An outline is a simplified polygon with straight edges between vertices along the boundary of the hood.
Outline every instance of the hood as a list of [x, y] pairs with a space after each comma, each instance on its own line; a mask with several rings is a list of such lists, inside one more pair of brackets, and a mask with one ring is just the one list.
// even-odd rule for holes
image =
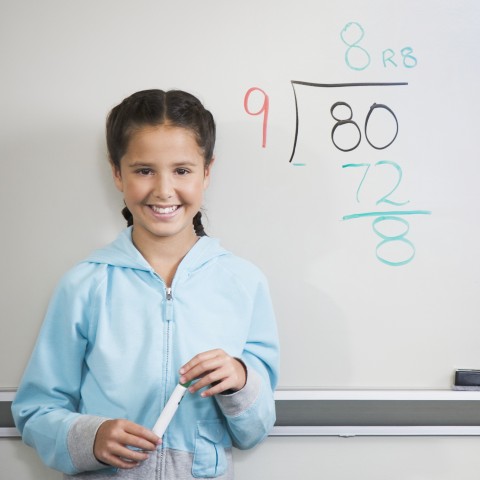
[[[86, 258], [83, 262], [105, 264], [118, 267], [135, 269], [153, 272], [153, 269], [134, 245], [132, 241], [132, 227], [129, 227], [122, 231], [115, 241], [108, 245], [95, 251]], [[191, 249], [183, 259], [178, 268], [178, 271], [187, 272], [192, 272], [211, 260], [217, 257], [225, 255], [230, 255], [230, 252], [221, 247], [218, 240], [214, 238], [203, 236], [197, 242]]]

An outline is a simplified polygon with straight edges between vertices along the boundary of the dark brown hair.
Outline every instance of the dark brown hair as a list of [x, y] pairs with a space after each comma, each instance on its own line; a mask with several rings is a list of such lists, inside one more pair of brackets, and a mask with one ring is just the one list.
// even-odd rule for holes
[[[157, 126], [165, 124], [185, 128], [194, 133], [198, 145], [202, 152], [205, 162], [205, 168], [208, 167], [213, 158], [216, 132], [215, 123], [212, 115], [195, 96], [180, 90], [163, 91], [155, 89], [137, 92], [126, 98], [109, 113], [106, 124], [106, 138], [110, 161], [115, 168], [120, 170], [120, 163], [127, 150], [132, 134], [142, 127], [149, 126]], [[198, 236], [206, 235], [201, 220], [200, 210], [195, 216], [193, 220], [195, 231]], [[133, 224], [133, 216], [126, 206], [122, 212], [129, 226]]]

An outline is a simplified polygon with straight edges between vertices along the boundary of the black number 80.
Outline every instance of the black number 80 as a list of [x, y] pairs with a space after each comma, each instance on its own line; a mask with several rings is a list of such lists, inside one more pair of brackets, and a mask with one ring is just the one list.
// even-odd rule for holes
[[[399, 127], [397, 118], [394, 112], [387, 105], [374, 103], [370, 108], [365, 120], [364, 131], [367, 142], [374, 148], [378, 150], [382, 150], [388, 148], [395, 140], [398, 134]], [[333, 104], [330, 110], [331, 116], [337, 121], [331, 131], [331, 138], [332, 142], [337, 149], [346, 152], [355, 150], [361, 144], [361, 131], [357, 123], [352, 120], [353, 116], [353, 111], [349, 104], [345, 102], [340, 101]], [[369, 120], [374, 110], [379, 108], [388, 111], [392, 116], [396, 124], [395, 133], [391, 141], [386, 144], [381, 146], [373, 144], [370, 140], [367, 132]], [[358, 140], [354, 146], [348, 148], [344, 148], [336, 143], [335, 138], [335, 133], [338, 127], [348, 124], [353, 125], [356, 129], [358, 133]], [[334, 112], [336, 108], [344, 106], [348, 108], [350, 112], [348, 118], [338, 118]]]

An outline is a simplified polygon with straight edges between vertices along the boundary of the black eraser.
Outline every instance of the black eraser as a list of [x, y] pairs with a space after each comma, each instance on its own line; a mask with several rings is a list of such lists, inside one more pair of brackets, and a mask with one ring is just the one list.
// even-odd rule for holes
[[463, 386], [476, 387], [480, 387], [480, 370], [464, 369], [458, 369], [455, 373], [455, 386]]

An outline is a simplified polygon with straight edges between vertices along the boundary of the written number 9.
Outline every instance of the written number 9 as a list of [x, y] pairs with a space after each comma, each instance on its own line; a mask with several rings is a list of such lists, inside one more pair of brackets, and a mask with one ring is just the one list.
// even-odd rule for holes
[[[254, 116], [258, 115], [263, 114], [262, 142], [262, 148], [266, 148], [267, 132], [268, 121], [269, 107], [269, 98], [265, 91], [257, 87], [252, 87], [246, 92], [244, 99], [244, 108], [247, 114]], [[249, 106], [250, 98], [253, 92], [258, 91], [263, 97], [263, 102], [260, 108], [256, 111], [252, 111]]]

